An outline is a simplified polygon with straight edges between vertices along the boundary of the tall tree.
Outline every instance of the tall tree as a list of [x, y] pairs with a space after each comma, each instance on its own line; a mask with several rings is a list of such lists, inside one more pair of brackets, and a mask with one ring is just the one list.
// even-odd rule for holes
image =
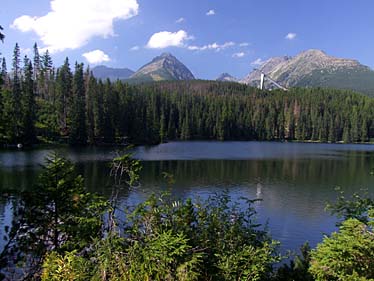
[[76, 63], [75, 67], [75, 71], [73, 79], [73, 102], [72, 109], [70, 135], [69, 142], [72, 144], [87, 144], [87, 136], [86, 115], [85, 89], [84, 85], [83, 64]]
[[22, 84], [23, 110], [23, 118], [24, 138], [24, 142], [28, 144], [32, 144], [36, 142], [35, 122], [36, 118], [36, 107], [34, 90], [33, 69], [31, 61], [25, 56], [24, 63], [24, 80]]
[[[4, 42], [5, 36], [1, 31], [0, 34], [0, 41]], [[3, 29], [3, 28], [0, 24], [0, 31], [4, 30]]]
[[97, 82], [95, 78], [92, 74], [88, 74], [88, 81], [86, 89], [86, 98], [87, 106], [86, 104], [87, 112], [87, 122], [88, 136], [88, 140], [90, 144], [93, 144], [95, 139], [95, 116], [94, 105], [97, 94]]
[[52, 96], [50, 92], [51, 88], [50, 86], [51, 78], [53, 77], [52, 72], [53, 74], [53, 62], [48, 50], [47, 50], [41, 58], [40, 83], [39, 81], [41, 90], [40, 88], [41, 95], [44, 99], [49, 100], [51, 100], [51, 96]]
[[40, 84], [39, 86], [40, 80], [41, 62], [41, 60], [37, 44], [36, 42], [33, 47], [33, 51], [34, 55], [33, 60], [34, 70], [33, 74], [34, 86], [35, 94], [38, 95], [40, 90]]
[[16, 43], [13, 54], [12, 75], [13, 73], [12, 88], [12, 98], [11, 103], [12, 111], [11, 115], [12, 119], [12, 125], [13, 129], [11, 133], [10, 131], [12, 141], [17, 141], [17, 142], [21, 141], [22, 129], [22, 117], [21, 98], [21, 79], [20, 56], [20, 49], [18, 43]]
[[62, 67], [58, 71], [56, 81], [56, 96], [57, 94], [56, 106], [58, 113], [58, 122], [61, 134], [65, 136], [68, 132], [69, 121], [68, 118], [70, 114], [69, 110], [71, 109], [72, 103], [72, 82], [73, 76], [70, 69], [69, 62], [68, 58], [66, 58], [64, 63]]

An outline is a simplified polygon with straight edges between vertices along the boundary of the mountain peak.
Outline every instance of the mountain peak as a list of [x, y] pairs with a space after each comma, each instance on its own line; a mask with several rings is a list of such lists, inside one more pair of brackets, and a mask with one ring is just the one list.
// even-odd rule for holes
[[159, 57], [163, 58], [167, 58], [170, 57], [175, 58], [172, 54], [168, 52], [166, 52], [162, 53]]
[[307, 50], [306, 50], [300, 53], [299, 55], [320, 55], [327, 56], [327, 54], [323, 51], [319, 49], [309, 49]]
[[174, 80], [191, 80], [195, 79], [193, 75], [189, 69], [174, 56], [170, 53], [166, 52], [156, 57], [149, 63], [141, 67], [136, 73], [131, 76], [131, 79], [142, 81], [151, 81]]
[[223, 73], [215, 80], [217, 81], [232, 82], [236, 82], [239, 80], [237, 79], [231, 75], [227, 73]]
[[[330, 87], [344, 89], [359, 89], [363, 92], [373, 89], [374, 76], [368, 67], [361, 64], [356, 60], [334, 57], [327, 54], [323, 51], [318, 49], [310, 49], [302, 52], [293, 57], [278, 57], [270, 58], [259, 67], [260, 70], [254, 70], [247, 76], [241, 82], [254, 86], [258, 86], [260, 82], [261, 71], [284, 87]], [[268, 87], [272, 87], [269, 83]]]

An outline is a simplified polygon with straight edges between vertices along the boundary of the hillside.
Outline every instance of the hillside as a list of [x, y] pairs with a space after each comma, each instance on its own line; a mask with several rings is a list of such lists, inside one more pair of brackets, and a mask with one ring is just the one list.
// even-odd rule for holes
[[258, 86], [260, 78], [260, 72], [264, 73], [285, 87], [321, 87], [343, 89], [349, 89], [370, 95], [374, 95], [374, 72], [368, 67], [361, 64], [356, 60], [332, 57], [320, 50], [311, 49], [300, 53], [294, 57], [275, 57], [268, 60], [257, 69], [248, 74], [241, 82], [249, 85]]

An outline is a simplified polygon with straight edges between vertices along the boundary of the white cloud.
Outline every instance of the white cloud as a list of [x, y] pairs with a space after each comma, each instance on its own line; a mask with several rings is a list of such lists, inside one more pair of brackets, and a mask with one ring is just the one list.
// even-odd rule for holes
[[176, 23], [181, 23], [185, 21], [185, 18], [182, 17], [178, 19], [177, 18]]
[[215, 43], [201, 46], [197, 46], [191, 45], [193, 46], [188, 46], [188, 49], [194, 51], [199, 51], [212, 50], [221, 51], [230, 47], [236, 46], [235, 45], [235, 43], [231, 41], [230, 42], [226, 42], [222, 44], [219, 44]]
[[164, 31], [153, 34], [149, 40], [147, 44], [147, 47], [153, 49], [161, 49], [169, 47], [184, 47], [186, 41], [191, 39], [194, 37], [189, 36], [186, 31], [182, 30], [177, 31], [179, 32], [172, 32]]
[[240, 43], [239, 46], [242, 47], [247, 47], [251, 44], [247, 42], [242, 42], [244, 43]]
[[243, 52], [237, 52], [239, 53], [235, 53], [231, 56], [234, 58], [241, 58], [245, 56], [245, 53]]
[[210, 10], [205, 14], [208, 16], [212, 16], [216, 14], [215, 12], [216, 11], [212, 9]]
[[137, 51], [141, 48], [138, 46], [134, 46], [129, 49], [132, 51]]
[[285, 39], [290, 40], [292, 40], [296, 38], [297, 34], [295, 33], [288, 33], [285, 37]]
[[28, 32], [32, 31], [36, 33], [45, 46], [51, 52], [57, 52], [69, 49], [76, 49], [86, 44], [92, 38], [96, 36], [106, 38], [110, 36], [114, 36], [113, 25], [113, 20], [126, 20], [138, 14], [139, 5], [136, 0], [108, 0], [104, 1], [100, 0], [51, 0], [50, 5], [51, 9], [46, 15], [39, 17], [35, 16], [23, 15], [15, 19], [11, 27], [19, 30], [22, 32]]
[[263, 64], [264, 62], [261, 58], [257, 58], [255, 61], [251, 62], [251, 65], [254, 66], [259, 66]]
[[84, 55], [81, 56], [85, 57], [88, 62], [92, 64], [96, 64], [104, 62], [106, 62], [110, 61], [110, 57], [101, 50], [95, 50], [93, 51], [82, 54]]

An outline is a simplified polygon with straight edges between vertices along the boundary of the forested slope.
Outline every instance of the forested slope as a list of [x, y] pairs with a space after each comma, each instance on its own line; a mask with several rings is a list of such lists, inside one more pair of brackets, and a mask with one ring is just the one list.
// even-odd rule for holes
[[262, 91], [242, 84], [212, 81], [183, 81], [148, 83], [139, 85], [132, 85], [119, 81], [114, 82], [97, 80], [82, 64], [76, 63], [73, 72], [67, 58], [63, 66], [55, 68], [48, 53], [40, 56], [35, 45], [33, 61], [25, 57], [22, 66], [18, 46], [16, 46], [11, 71], [7, 71], [5, 59], [2, 64], [0, 106], [0, 142], [9, 144], [21, 142], [27, 144], [32, 144], [38, 141], [59, 141], [73, 144], [100, 143], [112, 143], [126, 140], [135, 143], [155, 143], [171, 140], [205, 139], [224, 140], [286, 140], [334, 142], [367, 142], [374, 138], [374, 99], [348, 91], [318, 88], [314, 89], [294, 88], [287, 92], [281, 91]]

